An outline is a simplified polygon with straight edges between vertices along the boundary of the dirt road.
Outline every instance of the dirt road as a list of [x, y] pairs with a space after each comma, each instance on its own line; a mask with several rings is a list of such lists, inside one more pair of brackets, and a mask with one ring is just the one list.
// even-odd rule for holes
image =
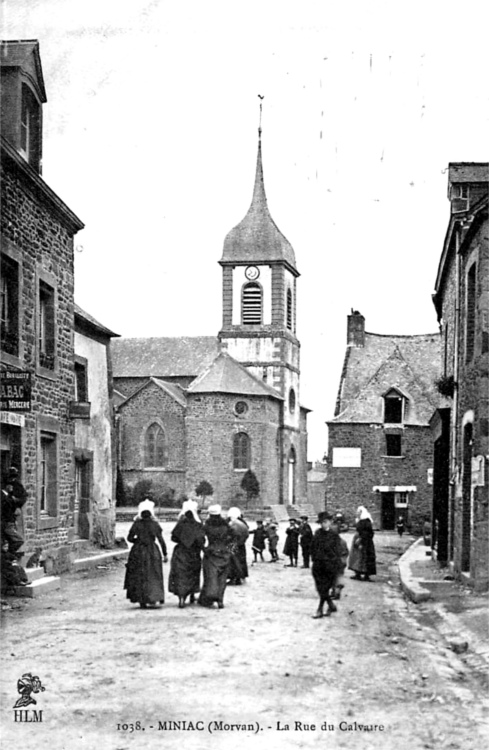
[[[179, 610], [176, 597], [169, 594], [162, 609], [142, 610], [126, 601], [122, 585], [125, 564], [120, 562], [96, 571], [63, 576], [61, 590], [35, 600], [9, 600], [15, 607], [3, 613], [1, 705], [2, 742], [26, 750], [122, 750], [162, 748], [169, 750], [308, 748], [379, 750], [430, 749], [479, 750], [487, 745], [484, 733], [484, 695], [480, 683], [463, 669], [460, 662], [432, 628], [417, 619], [416, 606], [405, 602], [397, 586], [395, 561], [411, 540], [384, 533], [376, 535], [379, 574], [371, 584], [348, 579], [337, 613], [328, 619], [312, 620], [317, 600], [310, 571], [266, 562], [251, 567], [247, 584], [226, 589], [225, 610], [206, 610], [195, 605]], [[27, 671], [38, 676], [46, 690], [35, 695], [38, 704], [28, 706], [22, 722], [12, 709], [18, 697], [17, 680]], [[163, 525], [167, 541], [172, 526]], [[165, 566], [165, 584], [170, 567]]]

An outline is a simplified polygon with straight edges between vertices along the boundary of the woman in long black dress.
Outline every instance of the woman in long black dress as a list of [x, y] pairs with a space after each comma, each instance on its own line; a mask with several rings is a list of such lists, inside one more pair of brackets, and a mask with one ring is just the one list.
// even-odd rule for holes
[[248, 576], [248, 570], [246, 552], [246, 541], [249, 535], [249, 528], [242, 515], [241, 510], [237, 507], [231, 507], [228, 511], [227, 516], [229, 526], [233, 533], [234, 539], [231, 545], [231, 552], [228, 576], [228, 582], [232, 585], [241, 585]]
[[234, 538], [233, 533], [226, 520], [221, 517], [221, 505], [211, 505], [208, 509], [209, 517], [204, 525], [204, 529], [207, 541], [207, 545], [204, 550], [203, 563], [203, 585], [198, 602], [201, 606], [212, 607], [215, 601], [221, 610], [224, 606], [223, 600], [227, 582], [230, 557], [230, 547]]
[[353, 538], [348, 563], [348, 568], [354, 571], [355, 575], [352, 577], [360, 581], [363, 574], [365, 581], [369, 581], [371, 575], [376, 575], [376, 557], [375, 548], [373, 540], [374, 534], [372, 519], [371, 515], [364, 506], [360, 506], [357, 511], [356, 522], [356, 531]]
[[179, 597], [179, 608], [183, 608], [187, 597], [190, 597], [190, 603], [195, 602], [195, 595], [200, 591], [201, 552], [204, 546], [205, 538], [204, 530], [197, 512], [197, 502], [187, 499], [182, 506], [182, 512], [170, 538], [176, 543], [172, 555], [169, 582], [169, 591]]
[[[138, 513], [126, 539], [133, 545], [130, 551], [126, 568], [124, 587], [127, 592], [127, 598], [134, 603], [139, 603], [141, 608], [164, 603], [164, 591], [162, 561], [167, 562], [167, 550], [160, 525], [154, 516], [154, 502], [145, 499], [138, 507]], [[155, 543], [157, 539], [160, 546]]]

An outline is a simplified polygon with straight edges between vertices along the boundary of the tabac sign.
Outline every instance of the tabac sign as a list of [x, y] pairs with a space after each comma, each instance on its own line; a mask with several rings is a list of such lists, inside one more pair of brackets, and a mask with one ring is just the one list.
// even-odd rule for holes
[[1, 410], [12, 412], [23, 412], [31, 410], [31, 373], [19, 371], [0, 371], [1, 398]]

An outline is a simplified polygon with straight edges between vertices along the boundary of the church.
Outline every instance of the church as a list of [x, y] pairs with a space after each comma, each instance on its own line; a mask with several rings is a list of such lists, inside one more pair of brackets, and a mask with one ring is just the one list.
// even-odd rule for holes
[[118, 338], [112, 342], [113, 376], [117, 399], [118, 465], [124, 485], [131, 489], [142, 479], [150, 480], [153, 496], [193, 494], [200, 481], [208, 481], [214, 489], [213, 500], [226, 508], [235, 505], [247, 508], [246, 495], [240, 484], [249, 468], [259, 481], [260, 493], [250, 503], [250, 507], [260, 508], [271, 505], [300, 505], [307, 502], [307, 409], [300, 404], [300, 344], [296, 334], [298, 272], [293, 248], [276, 225], [268, 209], [263, 176], [261, 134], [260, 128], [254, 189], [250, 207], [244, 218], [225, 238], [220, 264], [222, 269], [222, 327], [216, 336], [167, 338]]

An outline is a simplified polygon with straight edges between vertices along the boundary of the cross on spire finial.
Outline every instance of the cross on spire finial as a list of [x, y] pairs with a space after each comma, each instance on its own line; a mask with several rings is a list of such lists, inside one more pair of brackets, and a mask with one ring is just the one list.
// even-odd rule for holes
[[260, 100], [260, 109], [259, 126], [258, 133], [259, 131], [259, 136], [261, 139], [261, 134], [262, 130], [261, 126], [262, 120], [262, 105], [264, 97], [264, 95], [258, 95], [258, 97]]

